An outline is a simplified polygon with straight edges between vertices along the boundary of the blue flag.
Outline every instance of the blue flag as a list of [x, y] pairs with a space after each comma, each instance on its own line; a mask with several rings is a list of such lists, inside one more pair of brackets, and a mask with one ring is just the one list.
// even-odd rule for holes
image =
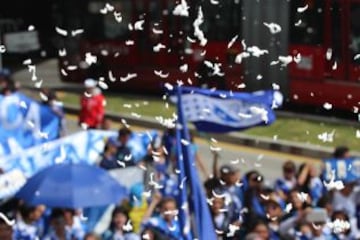
[[[179, 217], [180, 223], [183, 229], [187, 229], [190, 223], [189, 212], [186, 206], [190, 207], [192, 213], [194, 218], [194, 222], [192, 232], [198, 239], [215, 240], [217, 239], [212, 219], [206, 199], [205, 193], [202, 188], [201, 181], [198, 175], [196, 168], [194, 155], [192, 154], [188, 143], [190, 143], [190, 137], [183, 111], [181, 97], [181, 89], [180, 86], [177, 90], [177, 96], [179, 100], [177, 102], [178, 120], [176, 129], [177, 139], [177, 162], [180, 173], [179, 175], [181, 184], [181, 192], [178, 199], [179, 209]], [[191, 234], [184, 230], [184, 239], [192, 239]], [[187, 184], [191, 188], [187, 190]]]
[[[187, 121], [193, 122], [198, 131], [220, 133], [241, 130], [260, 125], [269, 125], [275, 121], [275, 115], [273, 109], [279, 107], [282, 103], [282, 96], [280, 92], [270, 90], [251, 93], [235, 93], [228, 91], [213, 90], [190, 87], [182, 87], [182, 111]], [[177, 101], [174, 95], [171, 100]]]
[[348, 157], [350, 158], [340, 159], [334, 159], [336, 158], [329, 159], [325, 159], [324, 161], [325, 167], [324, 176], [324, 180], [329, 181], [332, 179], [337, 180], [341, 180], [345, 182], [349, 182], [358, 181], [360, 178], [360, 158], [354, 157]]
[[21, 150], [53, 140], [59, 137], [60, 119], [51, 109], [50, 107], [43, 105], [32, 99], [20, 93], [17, 93], [7, 96], [0, 95], [0, 156], [12, 154], [17, 152], [21, 152]]

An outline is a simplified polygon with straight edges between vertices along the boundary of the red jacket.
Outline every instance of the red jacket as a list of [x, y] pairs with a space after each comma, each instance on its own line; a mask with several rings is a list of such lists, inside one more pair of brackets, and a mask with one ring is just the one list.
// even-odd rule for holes
[[90, 128], [96, 128], [103, 122], [104, 116], [105, 98], [102, 94], [101, 92], [94, 94], [90, 97], [83, 95], [80, 100], [81, 108], [79, 119], [80, 124], [84, 123]]

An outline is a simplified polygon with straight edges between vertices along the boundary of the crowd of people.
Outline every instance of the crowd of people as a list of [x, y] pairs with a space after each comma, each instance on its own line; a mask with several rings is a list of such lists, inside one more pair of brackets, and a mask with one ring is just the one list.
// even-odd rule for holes
[[[297, 165], [291, 160], [285, 162], [274, 182], [270, 184], [258, 169], [245, 172], [238, 165], [230, 163], [219, 166], [221, 152], [213, 151], [213, 156], [211, 172], [207, 168], [199, 153], [197, 145], [192, 137], [189, 148], [197, 167], [201, 173], [204, 180], [204, 192], [208, 200], [208, 205], [218, 239], [275, 240], [287, 239], [348, 240], [360, 239], [360, 194], [358, 181], [345, 182], [342, 189], [330, 190], [325, 187], [321, 168], [309, 163]], [[0, 207], [0, 240], [33, 240], [37, 239], [52, 240], [129, 240], [148, 239], [152, 240], [183, 239], [177, 215], [180, 207], [176, 199], [180, 193], [179, 186], [180, 182], [177, 176], [176, 169], [177, 156], [176, 151], [176, 137], [174, 129], [168, 129], [152, 141], [148, 148], [148, 154], [140, 162], [132, 159], [128, 141], [133, 133], [129, 128], [124, 127], [119, 129], [117, 138], [109, 138], [105, 140], [105, 148], [97, 163], [99, 167], [108, 170], [136, 166], [140, 164], [147, 166], [143, 181], [133, 185], [126, 200], [119, 203], [113, 208], [109, 225], [106, 230], [99, 232], [89, 227], [83, 209], [49, 209], [42, 205], [30, 206], [20, 199], [10, 199], [3, 201]], [[78, 124], [85, 125], [87, 129], [100, 128], [104, 126], [104, 99], [93, 80], [89, 79], [85, 81], [86, 92], [81, 99], [82, 108]], [[56, 95], [45, 91], [47, 102], [60, 116], [64, 117], [63, 111], [55, 106]], [[4, 95], [16, 89], [10, 80], [1, 80], [0, 85]], [[339, 159], [349, 157], [349, 149], [345, 147], [337, 147], [333, 157]]]

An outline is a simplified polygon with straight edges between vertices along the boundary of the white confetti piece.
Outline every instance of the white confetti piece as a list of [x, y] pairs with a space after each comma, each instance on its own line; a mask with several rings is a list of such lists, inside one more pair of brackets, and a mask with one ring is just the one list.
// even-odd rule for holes
[[111, 82], [115, 82], [116, 80], [116, 79], [113, 75], [112, 71], [110, 69], [108, 72], [108, 77]]
[[356, 138], [360, 138], [360, 130], [356, 130]]
[[93, 55], [89, 52], [88, 51], [85, 55], [85, 60], [86, 62], [89, 66], [96, 63], [97, 61], [97, 56]]
[[337, 63], [336, 60], [332, 66], [332, 70], [336, 70], [337, 68]]
[[184, 64], [179, 67], [180, 71], [184, 73], [188, 71], [188, 64]]
[[266, 200], [266, 201], [270, 199], [270, 196], [269, 195], [261, 194], [260, 193], [260, 197], [265, 200]]
[[108, 85], [104, 82], [103, 81], [99, 81], [98, 83], [99, 87], [105, 90], [108, 89]]
[[134, 41], [132, 40], [127, 40], [125, 43], [125, 45], [130, 46], [130, 45], [134, 45]]
[[171, 91], [174, 89], [173, 85], [170, 84], [170, 83], [166, 83], [164, 84], [165, 88], [166, 88]]
[[246, 87], [246, 84], [244, 83], [242, 83], [238, 85], [237, 86], [238, 89], [242, 89]]
[[282, 30], [280, 25], [275, 23], [268, 23], [264, 22], [263, 24], [268, 28], [269, 28], [269, 30], [271, 34], [275, 34], [281, 32], [281, 30]]
[[289, 64], [293, 61], [293, 57], [290, 55], [286, 56], [279, 56], [278, 59], [282, 64], [282, 66], [287, 66]]
[[307, 4], [303, 7], [298, 7], [297, 10], [298, 13], [302, 13], [306, 11], [308, 8], [308, 4]]
[[166, 46], [164, 44], [160, 43], [159, 43], [153, 47], [153, 51], [156, 52], [158, 52], [162, 49], [166, 48]]
[[65, 36], [69, 35], [67, 34], [69, 33], [65, 30], [58, 27], [55, 27], [56, 32], [60, 35]]
[[29, 65], [33, 62], [32, 61], [31, 59], [27, 59], [23, 61], [23, 65]]
[[353, 59], [355, 60], [360, 59], [360, 54], [356, 54]]
[[20, 105], [19, 103], [20, 107], [21, 107], [25, 109], [27, 109], [27, 105], [25, 101], [20, 101]]
[[185, 146], [189, 145], [190, 143], [190, 142], [184, 139], [181, 139], [181, 143]]
[[308, 194], [304, 192], [299, 192], [301, 193], [297, 193], [297, 196], [300, 201], [303, 202], [307, 201], [308, 197]]
[[335, 130], [331, 131], [333, 132], [327, 133], [329, 132], [324, 132], [320, 134], [318, 134], [318, 139], [324, 142], [333, 142], [334, 137], [335, 133]]
[[35, 29], [34, 25], [29, 25], [28, 27], [28, 31], [34, 31]]
[[39, 93], [39, 94], [42, 101], [47, 102], [48, 100], [48, 96], [42, 92]]
[[15, 222], [14, 218], [13, 220], [10, 220], [9, 217], [8, 219], [6, 215], [1, 212], [0, 213], [0, 218], [9, 226], [14, 226]]
[[194, 31], [194, 36], [197, 37], [200, 42], [200, 43], [201, 46], [205, 46], [207, 43], [207, 39], [206, 39], [204, 34], [202, 30], [200, 29], [200, 25], [204, 22], [204, 18], [202, 10], [201, 6], [200, 8], [199, 6], [198, 13], [197, 17], [193, 23]]
[[129, 232], [133, 230], [132, 224], [130, 218], [122, 228], [125, 232]]
[[165, 31], [153, 28], [152, 31], [154, 34], [159, 35], [163, 34], [164, 32]]
[[300, 26], [302, 24], [302, 20], [300, 18], [295, 24], [294, 22], [294, 26]]
[[72, 30], [71, 33], [72, 36], [76, 36], [82, 34], [84, 31], [84, 29], [74, 29], [76, 30]]
[[263, 76], [259, 74], [259, 75], [256, 76], [257, 81], [258, 80], [260, 80], [264, 77]]
[[65, 47], [64, 49], [59, 49], [58, 51], [58, 55], [61, 57], [68, 55], [67, 54]]
[[78, 68], [78, 66], [74, 65], [68, 65], [67, 68], [67, 70], [72, 71], [79, 69]]
[[184, 188], [184, 185], [187, 179], [187, 177], [184, 177], [181, 181], [179, 188], [182, 189]]
[[189, 10], [188, 12], [189, 7], [186, 1], [185, 0], [181, 0], [180, 4], [176, 5], [172, 12], [173, 15], [187, 17], [189, 16]]
[[293, 57], [293, 61], [298, 64], [299, 63], [301, 62], [301, 55], [299, 52], [297, 55]]
[[288, 203], [285, 208], [285, 212], [288, 213], [290, 213], [291, 209], [292, 211], [293, 205], [290, 203]]
[[161, 78], [165, 78], [169, 77], [169, 73], [166, 73], [166, 74], [162, 72], [162, 70], [159, 71], [155, 70], [154, 69], [154, 74], [160, 77]]
[[187, 40], [188, 41], [191, 43], [195, 43], [196, 41], [197, 40], [190, 38], [188, 35]]
[[269, 52], [268, 50], [264, 49], [260, 49], [259, 47], [255, 46], [250, 46], [252, 47], [248, 47], [246, 50], [250, 53], [251, 53], [251, 55], [255, 57], [259, 57], [265, 54], [268, 54]]
[[114, 15], [115, 20], [119, 23], [122, 22], [122, 16], [120, 12], [113, 11], [115, 12], [113, 13]]
[[234, 36], [228, 44], [227, 47], [228, 49], [231, 48], [238, 38], [238, 35]]
[[332, 108], [332, 104], [331, 104], [327, 102], [323, 104], [323, 108], [327, 110], [331, 110]]
[[87, 221], [88, 219], [88, 217], [85, 217], [83, 211], [79, 217], [81, 222], [82, 221]]
[[144, 30], [143, 25], [145, 22], [145, 20], [139, 20], [137, 21], [136, 21], [134, 25], [134, 29], [140, 31]]
[[6, 52], [6, 48], [5, 45], [0, 45], [0, 53], [5, 53]]
[[42, 84], [43, 84], [43, 80], [41, 80], [34, 83], [35, 88], [41, 88]]
[[219, 147], [210, 146], [210, 150], [214, 152], [218, 152], [222, 150], [222, 149], [223, 148]]
[[331, 173], [331, 177], [329, 181], [330, 182], [323, 181], [323, 184], [328, 191], [330, 191], [334, 189], [337, 190], [341, 190], [345, 187], [342, 181], [340, 180], [336, 180], [335, 182], [335, 175], [336, 177], [335, 170], [332, 170]]
[[62, 75], [64, 76], [68, 76], [67, 72], [63, 69], [60, 70]]
[[326, 58], [327, 60], [331, 60], [332, 56], [332, 49], [330, 48], [328, 48], [326, 54]]
[[137, 113], [133, 112], [132, 111], [131, 116], [132, 116], [139, 119], [140, 117], [141, 119], [141, 115]]
[[128, 73], [126, 77], [120, 77], [120, 81], [122, 82], [126, 82], [132, 79], [137, 77], [137, 73]]

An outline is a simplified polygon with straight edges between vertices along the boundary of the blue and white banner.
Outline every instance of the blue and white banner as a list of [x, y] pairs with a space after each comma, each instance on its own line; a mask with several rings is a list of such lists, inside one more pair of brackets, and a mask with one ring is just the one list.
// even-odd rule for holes
[[[90, 130], [81, 132], [56, 140], [26, 149], [21, 149], [15, 154], [4, 156], [0, 156], [0, 168], [7, 172], [19, 170], [28, 178], [32, 176], [43, 168], [59, 163], [74, 163], [85, 162], [89, 164], [94, 164], [99, 160], [100, 156], [104, 149], [106, 139], [110, 137], [117, 137], [117, 131]], [[157, 131], [147, 131], [149, 132], [137, 133], [133, 133], [129, 141], [128, 145], [131, 150], [131, 154], [136, 162], [144, 158], [147, 153], [147, 147], [156, 135]], [[3, 194], [0, 187], [0, 196], [4, 196], [4, 192]], [[6, 190], [10, 193], [15, 191]], [[17, 183], [16, 188], [19, 187]]]
[[[182, 91], [182, 110], [187, 121], [193, 122], [199, 131], [210, 132], [225, 132], [236, 131], [260, 125], [269, 125], [275, 121], [275, 114], [273, 109], [281, 106], [283, 97], [280, 92], [274, 91], [262, 91], [251, 93], [240, 93], [225, 91], [218, 91], [189, 87], [181, 87]], [[176, 103], [176, 96], [172, 96], [172, 100]]]
[[18, 93], [7, 96], [0, 95], [0, 156], [21, 152], [21, 149], [25, 149], [46, 142], [54, 140], [59, 137], [60, 118], [47, 106], [43, 105], [36, 101], [20, 93]]
[[324, 160], [325, 168], [324, 176], [326, 181], [330, 181], [332, 179], [337, 180], [341, 180], [345, 182], [349, 182], [356, 181], [360, 180], [360, 158], [356, 157], [349, 157], [351, 158], [341, 159], [328, 159]]

